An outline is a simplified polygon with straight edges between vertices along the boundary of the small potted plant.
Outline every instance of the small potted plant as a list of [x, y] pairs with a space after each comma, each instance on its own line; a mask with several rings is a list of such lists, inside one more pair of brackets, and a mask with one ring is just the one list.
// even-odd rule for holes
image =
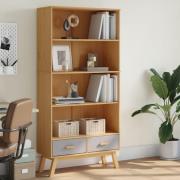
[[161, 158], [166, 159], [176, 159], [179, 157], [178, 148], [179, 144], [179, 140], [175, 138], [174, 139], [173, 132], [174, 126], [177, 121], [180, 120], [180, 64], [173, 72], [172, 74], [168, 72], [164, 72], [161, 76], [155, 69], [150, 69], [151, 73], [152, 71], [151, 81], [154, 92], [161, 98], [162, 102], [160, 103], [156, 103], [148, 104], [144, 106], [140, 109], [136, 111], [132, 114], [132, 118], [133, 117], [141, 113], [148, 113], [157, 116], [160, 121], [162, 122], [159, 128], [159, 138], [161, 143], [160, 146], [160, 154]]

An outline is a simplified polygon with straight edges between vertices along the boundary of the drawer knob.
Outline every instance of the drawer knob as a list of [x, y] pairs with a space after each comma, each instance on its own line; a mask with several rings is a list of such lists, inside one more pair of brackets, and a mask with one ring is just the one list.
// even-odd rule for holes
[[105, 146], [109, 145], [109, 142], [103, 142], [99, 143], [99, 146]]
[[72, 145], [68, 145], [70, 146], [65, 146], [64, 149], [69, 150], [75, 149], [76, 147]]

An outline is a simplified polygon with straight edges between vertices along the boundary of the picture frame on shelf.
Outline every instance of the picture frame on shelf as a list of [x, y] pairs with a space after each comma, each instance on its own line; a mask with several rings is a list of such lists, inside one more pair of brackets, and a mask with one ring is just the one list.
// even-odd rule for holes
[[52, 51], [53, 71], [72, 71], [73, 67], [72, 69], [72, 61], [71, 46], [69, 45], [54, 45], [52, 49]]

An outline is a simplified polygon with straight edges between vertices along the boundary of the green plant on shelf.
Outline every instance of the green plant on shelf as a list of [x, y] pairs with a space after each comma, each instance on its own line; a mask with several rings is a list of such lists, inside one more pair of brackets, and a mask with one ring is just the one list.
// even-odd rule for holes
[[144, 106], [140, 109], [134, 112], [133, 111], [132, 117], [141, 113], [148, 113], [154, 115], [156, 115], [162, 122], [159, 129], [159, 136], [160, 142], [164, 144], [168, 141], [176, 140], [173, 136], [173, 129], [175, 124], [179, 119], [180, 121], [180, 64], [173, 72], [172, 74], [168, 72], [164, 72], [161, 76], [154, 68], [150, 69], [151, 73], [152, 71], [151, 81], [154, 92], [162, 99], [162, 103], [156, 103], [148, 104]]

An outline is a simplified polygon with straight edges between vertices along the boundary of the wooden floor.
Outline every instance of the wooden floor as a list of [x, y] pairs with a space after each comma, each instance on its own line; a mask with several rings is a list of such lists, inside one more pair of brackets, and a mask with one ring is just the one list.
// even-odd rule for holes
[[60, 173], [51, 178], [46, 177], [46, 174], [43, 174], [44, 177], [38, 177], [33, 180], [89, 180], [179, 180], [180, 178], [180, 161], [168, 161], [160, 160], [157, 158], [150, 158], [148, 159], [144, 159], [127, 161], [123, 161], [118, 164], [120, 164], [120, 168], [119, 169], [115, 169], [111, 167], [112, 166], [108, 164], [106, 168], [101, 166], [102, 165], [95, 165], [87, 166], [72, 168], [61, 169], [55, 172]]

